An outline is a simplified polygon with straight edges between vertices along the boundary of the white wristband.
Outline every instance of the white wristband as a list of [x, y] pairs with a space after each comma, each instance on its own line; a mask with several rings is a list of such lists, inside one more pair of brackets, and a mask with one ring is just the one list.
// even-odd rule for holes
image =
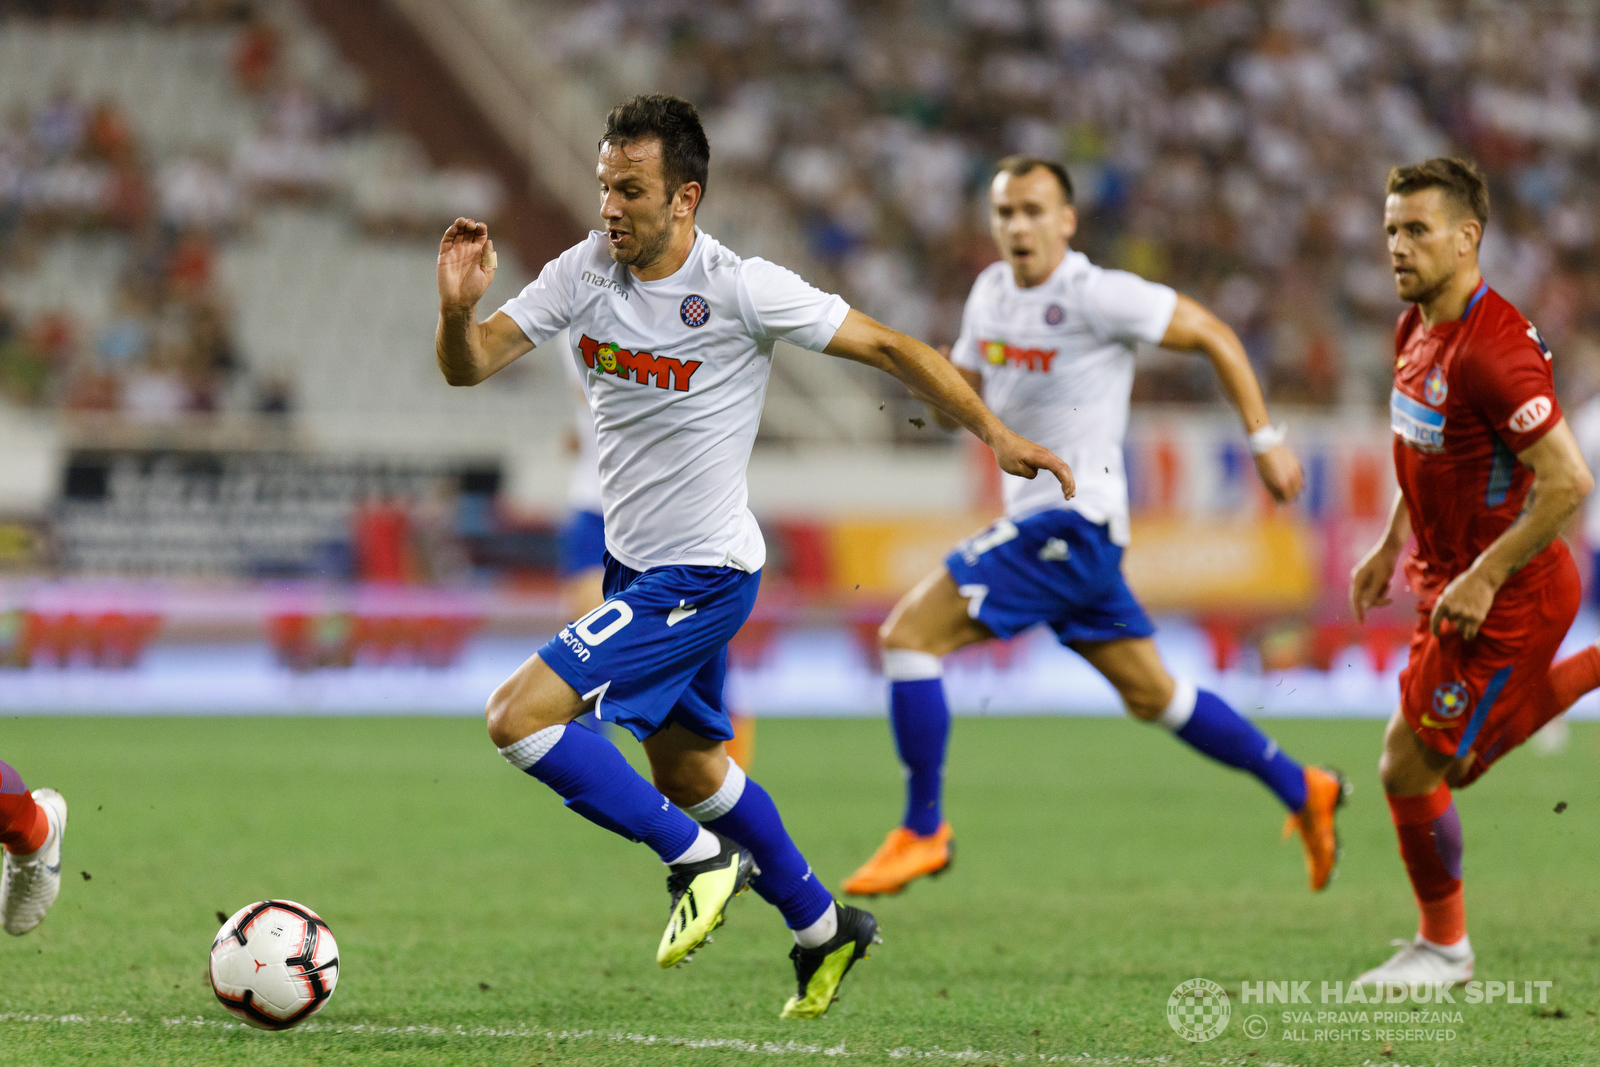
[[1287, 434], [1287, 425], [1271, 426], [1270, 424], [1251, 433], [1248, 438], [1249, 447], [1253, 455], [1260, 456], [1284, 444]]

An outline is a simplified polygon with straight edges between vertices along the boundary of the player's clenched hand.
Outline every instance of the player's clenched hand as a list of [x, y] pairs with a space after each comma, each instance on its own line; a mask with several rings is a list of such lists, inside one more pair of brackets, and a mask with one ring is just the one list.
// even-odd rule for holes
[[1398, 552], [1380, 543], [1352, 570], [1350, 598], [1353, 610], [1358, 622], [1364, 622], [1366, 610], [1390, 604], [1389, 587], [1398, 558]]
[[1474, 568], [1469, 568], [1449, 583], [1438, 599], [1430, 616], [1430, 630], [1436, 636], [1440, 636], [1444, 621], [1449, 621], [1464, 640], [1471, 641], [1475, 638], [1491, 607], [1496, 590], [1493, 584], [1485, 578]]
[[467, 218], [458, 218], [449, 228], [441, 241], [437, 270], [438, 285], [441, 305], [468, 307], [475, 305], [486, 292], [494, 277], [493, 250], [486, 225]]
[[1075, 494], [1075, 482], [1071, 471], [1066, 463], [1049, 450], [1007, 430], [1005, 435], [991, 445], [1001, 469], [1010, 474], [1029, 479], [1034, 478], [1043, 469], [1055, 475], [1061, 484], [1064, 499], [1071, 499]]
[[1254, 457], [1259, 477], [1275, 501], [1280, 504], [1292, 503], [1302, 491], [1304, 481], [1303, 472], [1296, 456], [1286, 446], [1280, 445]]

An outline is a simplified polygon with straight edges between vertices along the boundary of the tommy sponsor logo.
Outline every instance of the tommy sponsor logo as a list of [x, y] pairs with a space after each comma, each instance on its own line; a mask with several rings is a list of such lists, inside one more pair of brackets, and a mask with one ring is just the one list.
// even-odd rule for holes
[[580, 339], [579, 347], [587, 366], [599, 373], [612, 374], [625, 380], [630, 379], [640, 384], [649, 384], [652, 378], [657, 388], [689, 392], [691, 379], [703, 361], [683, 361], [670, 357], [659, 357], [647, 352], [633, 352], [609, 342], [599, 342], [584, 334]]
[[1026, 349], [1011, 345], [1002, 341], [980, 341], [979, 346], [984, 358], [992, 365], [999, 366], [1009, 364], [1031, 371], [1049, 372], [1056, 353], [1056, 349]]
[[1514, 433], [1524, 433], [1534, 429], [1544, 423], [1554, 409], [1549, 397], [1540, 396], [1528, 400], [1515, 411], [1508, 422], [1508, 428]]
[[607, 289], [618, 295], [622, 296], [625, 300], [629, 298], [629, 294], [617, 281], [587, 270], [581, 274], [583, 281], [595, 286]]

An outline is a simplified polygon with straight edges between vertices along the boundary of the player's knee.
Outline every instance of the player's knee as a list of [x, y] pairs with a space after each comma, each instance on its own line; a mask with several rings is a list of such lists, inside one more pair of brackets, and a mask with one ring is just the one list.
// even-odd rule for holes
[[683, 762], [669, 767], [661, 766], [652, 767], [652, 780], [656, 787], [667, 799], [680, 808], [688, 808], [701, 803], [716, 793], [721, 784], [705, 766], [694, 762]]
[[1378, 763], [1378, 776], [1386, 795], [1409, 795], [1415, 784], [1413, 780], [1416, 776], [1413, 768], [1386, 750], [1380, 756]]
[[1121, 683], [1117, 687], [1127, 714], [1142, 721], [1150, 722], [1159, 719], [1173, 700], [1175, 689], [1174, 683], [1164, 677], [1160, 678], [1142, 678]]
[[925, 637], [904, 615], [898, 615], [880, 625], [878, 632], [880, 651], [897, 650], [924, 652], [929, 651]]
[[1159, 718], [1165, 708], [1165, 702], [1156, 695], [1141, 692], [1137, 694], [1123, 694], [1123, 701], [1127, 714], [1142, 721], [1149, 722]]
[[514, 677], [505, 681], [496, 689], [487, 702], [485, 711], [486, 725], [491, 741], [499, 748], [505, 748], [526, 736], [529, 731], [523, 727], [522, 716], [518, 713], [517, 688]]

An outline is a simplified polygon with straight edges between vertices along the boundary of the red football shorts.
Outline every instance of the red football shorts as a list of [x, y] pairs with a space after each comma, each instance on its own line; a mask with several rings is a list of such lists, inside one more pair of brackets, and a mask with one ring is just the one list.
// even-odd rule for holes
[[1453, 629], [1436, 638], [1429, 631], [1429, 612], [1423, 611], [1411, 642], [1408, 664], [1400, 675], [1401, 709], [1406, 720], [1418, 737], [1437, 751], [1458, 758], [1472, 752], [1478, 755], [1465, 780], [1472, 781], [1562, 710], [1556, 706], [1549, 678], [1551, 663], [1579, 609], [1582, 583], [1570, 553], [1562, 550], [1559, 565], [1549, 569], [1548, 578], [1503, 603], [1497, 598], [1475, 640], [1467, 643]]

